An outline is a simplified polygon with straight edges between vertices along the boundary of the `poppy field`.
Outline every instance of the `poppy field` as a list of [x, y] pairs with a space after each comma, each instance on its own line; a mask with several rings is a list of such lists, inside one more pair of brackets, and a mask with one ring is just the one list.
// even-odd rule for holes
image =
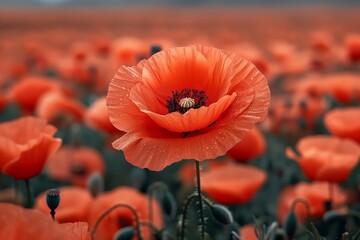
[[158, 240], [223, 240], [286, 240], [299, 239], [360, 240], [360, 36], [358, 7], [312, 7], [163, 8], [141, 7], [122, 9], [98, 8], [0, 9], [0, 240], [63, 240]]

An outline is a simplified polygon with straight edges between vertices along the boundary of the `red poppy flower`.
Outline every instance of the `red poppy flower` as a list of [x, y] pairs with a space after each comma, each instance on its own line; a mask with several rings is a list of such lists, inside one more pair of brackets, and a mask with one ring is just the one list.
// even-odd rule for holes
[[207, 159], [212, 159], [224, 154], [232, 147], [242, 139], [246, 132], [265, 117], [269, 105], [270, 95], [267, 81], [254, 65], [236, 55], [213, 48], [201, 46], [192, 46], [169, 49], [158, 53], [134, 67], [121, 67], [110, 83], [107, 99], [110, 119], [114, 126], [126, 134], [113, 143], [114, 148], [123, 150], [126, 158], [129, 162], [138, 167], [158, 171], [175, 162], [185, 159], [194, 159], [200, 161]]
[[304, 120], [305, 125], [307, 130], [313, 130], [318, 119], [325, 111], [327, 107], [326, 102], [323, 98], [313, 97], [307, 94], [301, 93], [296, 93], [291, 95], [278, 97], [272, 99], [272, 104], [271, 108], [272, 114], [268, 119], [271, 119], [270, 127], [272, 131], [278, 133], [285, 129], [291, 132], [303, 132], [304, 129], [300, 128], [299, 124], [299, 120]]
[[248, 240], [258, 240], [258, 238], [256, 236], [255, 231], [255, 227], [252, 225], [245, 225], [240, 228], [240, 233], [241, 239]]
[[69, 99], [64, 95], [58, 92], [49, 92], [40, 99], [37, 105], [36, 110], [37, 115], [48, 120], [56, 125], [63, 122], [77, 122], [82, 121], [86, 108], [79, 102], [73, 99]]
[[56, 131], [56, 128], [47, 124], [45, 120], [32, 117], [25, 117], [19, 119], [3, 123], [0, 124], [0, 168], [2, 172], [16, 179], [28, 179], [37, 175], [40, 173], [47, 159], [55, 153], [61, 144], [61, 140], [53, 137]]
[[353, 98], [360, 99], [360, 76], [356, 74], [348, 73], [339, 73], [335, 74], [322, 76], [311, 76], [304, 79], [298, 82], [292, 83], [288, 85], [289, 89], [292, 89], [297, 92], [305, 92], [313, 96], [323, 96], [327, 94], [330, 95], [339, 101], [343, 103], [349, 103]]
[[[76, 222], [80, 221], [87, 222], [89, 213], [89, 209], [91, 205], [93, 200], [89, 192], [85, 189], [77, 187], [73, 187], [63, 187], [58, 189], [60, 193], [60, 203], [58, 207], [55, 212], [56, 212], [55, 218], [57, 222], [61, 223]], [[48, 207], [46, 201], [47, 195], [46, 191], [37, 197], [35, 203], [35, 208], [45, 213], [49, 214], [50, 211]]]
[[349, 60], [353, 62], [356, 62], [360, 60], [360, 34], [350, 34], [346, 36], [345, 40], [345, 44], [347, 51]]
[[[136, 210], [141, 221], [149, 221], [148, 204], [148, 197], [134, 189], [127, 187], [122, 187], [98, 196], [94, 201], [90, 208], [90, 215], [89, 222], [90, 226], [94, 226], [95, 222], [97, 221], [101, 214], [113, 206], [118, 203], [128, 204]], [[100, 224], [95, 234], [94, 238], [98, 240], [104, 240], [111, 239], [117, 231], [124, 227], [131, 226], [135, 227], [134, 217], [131, 211], [126, 208], [121, 207], [116, 209], [106, 216]], [[162, 215], [159, 205], [153, 200], [154, 205], [153, 210], [153, 223], [155, 227], [159, 228], [163, 226]], [[142, 226], [141, 231], [144, 239], [149, 239], [149, 226]]]
[[101, 155], [94, 149], [87, 147], [63, 147], [49, 159], [46, 166], [46, 170], [49, 175], [54, 179], [59, 180], [68, 181], [78, 186], [85, 187], [87, 183], [88, 179], [93, 173], [97, 172], [103, 175], [105, 170], [104, 161]]
[[325, 32], [314, 32], [311, 37], [310, 40], [310, 47], [317, 53], [327, 53], [331, 52], [333, 45], [333, 41], [332, 37], [329, 33]]
[[138, 62], [139, 56], [144, 55], [146, 52], [146, 44], [142, 41], [139, 39], [132, 37], [124, 37], [115, 40], [112, 45], [112, 52], [114, 56], [114, 65], [118, 66], [125, 65], [130, 66], [135, 64]]
[[327, 128], [332, 134], [342, 138], [348, 138], [352, 139], [360, 144], [360, 121], [358, 121], [360, 118], [360, 107], [350, 107], [348, 108], [340, 109], [335, 109], [327, 113], [324, 120], [325, 124]]
[[262, 154], [265, 150], [266, 145], [264, 137], [261, 133], [257, 128], [254, 128], [248, 132], [241, 141], [237, 144], [231, 149], [229, 150], [227, 154], [237, 161], [242, 162], [247, 162], [256, 158]]
[[26, 240], [30, 239], [43, 240], [89, 240], [90, 238], [88, 231], [88, 224], [84, 222], [79, 222], [63, 224], [58, 224], [53, 221], [48, 213], [46, 214], [37, 210], [29, 209], [25, 209], [17, 205], [4, 203], [0, 203], [0, 239], [15, 240]]
[[228, 164], [226, 165], [202, 174], [201, 178], [202, 182], [202, 189], [204, 193], [205, 193], [217, 202], [223, 204], [240, 204], [244, 203], [249, 202], [263, 184], [265, 182], [267, 174], [260, 169], [256, 168], [252, 166], [239, 164]]
[[315, 136], [303, 137], [297, 144], [297, 149], [299, 153], [299, 157], [291, 150], [287, 148], [287, 153], [288, 157], [296, 160], [304, 173], [309, 179], [318, 181], [341, 182], [345, 181], [348, 177], [353, 169], [358, 163], [360, 155], [360, 145], [349, 139], [338, 139], [340, 138], [324, 135], [319, 135]]
[[93, 102], [92, 104], [87, 110], [85, 114], [85, 120], [88, 125], [96, 129], [109, 133], [119, 133], [120, 131], [112, 125], [109, 118], [108, 111], [106, 104], [106, 97], [102, 97]]
[[51, 79], [46, 78], [38, 76], [30, 76], [25, 78], [13, 86], [10, 92], [11, 98], [16, 102], [23, 108], [31, 112], [34, 110], [39, 99], [46, 93], [50, 91], [55, 91], [60, 90], [59, 84]]
[[[303, 182], [291, 187], [289, 187], [283, 190], [279, 197], [277, 207], [277, 212], [279, 221], [283, 224], [286, 217], [291, 209], [293, 202], [297, 199], [303, 199], [307, 201], [310, 207], [310, 213], [311, 217], [321, 217], [326, 211], [325, 206], [325, 202], [329, 200], [329, 183], [323, 182], [319, 182], [307, 183]], [[332, 203], [335, 208], [340, 205], [345, 203], [347, 198], [346, 194], [337, 186], [333, 186], [334, 188], [333, 202]], [[300, 221], [305, 221], [307, 217], [307, 212], [305, 204], [300, 202], [296, 204], [295, 211], [297, 216]]]

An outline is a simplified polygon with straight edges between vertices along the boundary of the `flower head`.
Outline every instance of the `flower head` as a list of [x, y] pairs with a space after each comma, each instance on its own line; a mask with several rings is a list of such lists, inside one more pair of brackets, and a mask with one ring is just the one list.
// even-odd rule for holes
[[348, 138], [352, 139], [360, 144], [360, 122], [357, 120], [360, 119], [360, 107], [350, 107], [348, 108], [340, 109], [340, 108], [332, 110], [326, 114], [324, 121], [327, 128], [332, 134], [337, 136], [341, 138]]
[[266, 180], [267, 174], [262, 170], [255, 167], [241, 164], [226, 164], [226, 165], [202, 174], [202, 191], [208, 195], [217, 202], [223, 204], [239, 204], [249, 202], [253, 197]]
[[19, 119], [2, 123], [0, 125], [0, 155], [2, 156], [0, 159], [0, 170], [4, 173], [16, 179], [28, 179], [38, 175], [41, 171], [47, 159], [57, 151], [61, 144], [61, 140], [53, 137], [56, 131], [55, 127], [48, 125], [44, 119], [29, 117], [24, 117]]
[[110, 120], [116, 128], [127, 133], [113, 143], [114, 148], [124, 151], [126, 159], [135, 166], [152, 170], [158, 171], [175, 162], [185, 159], [194, 159], [200, 161], [217, 157], [224, 154], [232, 147], [242, 139], [246, 132], [265, 117], [269, 105], [270, 95], [267, 81], [254, 65], [236, 55], [213, 48], [201, 46], [192, 46], [168, 49], [155, 54], [147, 60], [141, 61], [136, 67], [121, 67], [110, 83], [107, 99]]
[[88, 228], [88, 224], [84, 222], [78, 222], [62, 224], [57, 224], [51, 219], [50, 214], [41, 212], [33, 209], [25, 209], [17, 205], [4, 203], [0, 203], [0, 239], [8, 239], [25, 240], [29, 239], [46, 240], [60, 240], [64, 239], [73, 240], [85, 240], [89, 239]]
[[360, 146], [355, 142], [349, 139], [338, 139], [340, 138], [324, 135], [317, 135], [302, 138], [297, 145], [297, 149], [299, 153], [299, 156], [291, 150], [287, 148], [287, 153], [288, 157], [296, 160], [304, 173], [309, 179], [318, 181], [341, 182], [345, 181], [359, 161], [360, 153]]

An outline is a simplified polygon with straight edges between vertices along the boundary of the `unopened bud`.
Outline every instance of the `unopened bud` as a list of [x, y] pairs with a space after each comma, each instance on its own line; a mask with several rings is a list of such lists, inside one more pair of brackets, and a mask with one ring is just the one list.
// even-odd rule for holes
[[55, 211], [55, 210], [58, 206], [60, 202], [60, 195], [59, 190], [55, 189], [49, 189], [47, 192], [46, 197], [46, 201], [47, 205], [51, 211]]
[[93, 197], [95, 197], [99, 195], [99, 194], [103, 192], [104, 188], [104, 183], [103, 176], [98, 172], [94, 172], [96, 173], [91, 174], [88, 179], [87, 182], [87, 188]]
[[298, 221], [296, 215], [294, 211], [290, 211], [285, 220], [285, 224], [284, 228], [287, 236], [291, 238], [292, 237], [294, 236], [297, 229]]
[[160, 45], [152, 45], [150, 49], [150, 55], [152, 55], [156, 53], [161, 51], [162, 49]]
[[168, 191], [165, 191], [161, 199], [161, 204], [165, 214], [169, 217], [174, 217], [176, 214], [177, 208], [176, 201], [173, 195]]
[[221, 223], [227, 225], [233, 223], [233, 217], [230, 211], [225, 207], [219, 204], [213, 204], [211, 207], [211, 212], [215, 219]]
[[135, 235], [135, 231], [133, 227], [129, 226], [127, 227], [125, 227], [116, 232], [113, 237], [113, 240], [131, 240], [133, 239]]

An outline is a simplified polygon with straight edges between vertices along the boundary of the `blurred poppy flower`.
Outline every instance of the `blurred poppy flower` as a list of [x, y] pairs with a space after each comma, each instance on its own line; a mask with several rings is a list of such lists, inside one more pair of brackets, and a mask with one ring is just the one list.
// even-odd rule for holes
[[104, 161], [101, 155], [94, 149], [87, 147], [63, 147], [52, 157], [47, 161], [46, 170], [52, 179], [66, 181], [68, 181], [78, 186], [85, 187], [87, 183], [88, 179], [93, 173], [97, 172], [104, 175], [105, 170]]
[[258, 238], [256, 236], [255, 231], [255, 227], [252, 225], [245, 225], [240, 228], [240, 233], [241, 239], [248, 240], [257, 240]]
[[[304, 128], [308, 130], [313, 130], [319, 117], [326, 111], [327, 107], [326, 101], [322, 98], [312, 96], [306, 93], [293, 93], [295, 94], [276, 97], [272, 99], [271, 114], [269, 118], [271, 121], [271, 131], [275, 133], [279, 133], [286, 128], [289, 132], [303, 132]], [[302, 121], [305, 125], [301, 127], [300, 121]]]
[[345, 37], [345, 46], [347, 50], [348, 57], [351, 62], [356, 62], [360, 60], [360, 34], [350, 34]]
[[[94, 226], [95, 223], [101, 215], [103, 213], [114, 205], [119, 203], [128, 204], [136, 210], [141, 221], [149, 221], [148, 204], [148, 197], [134, 189], [127, 187], [120, 187], [112, 191], [98, 196], [93, 202], [90, 208], [90, 215], [89, 222], [90, 226]], [[94, 238], [98, 240], [105, 240], [112, 239], [115, 233], [122, 228], [129, 226], [135, 227], [135, 222], [133, 214], [128, 208], [120, 207], [111, 212], [110, 214], [105, 217], [98, 227]], [[156, 228], [161, 228], [163, 224], [162, 219], [162, 214], [159, 205], [153, 200], [154, 205], [153, 210], [153, 223]], [[142, 226], [141, 231], [144, 239], [149, 239], [149, 226]]]
[[[60, 223], [76, 222], [80, 221], [87, 222], [88, 218], [89, 210], [93, 200], [90, 194], [87, 190], [82, 188], [69, 186], [70, 187], [62, 187], [58, 189], [60, 193], [60, 203], [56, 210], [55, 220]], [[44, 192], [37, 197], [35, 201], [35, 208], [45, 213], [49, 214], [50, 210], [46, 202], [47, 192]]]
[[28, 111], [33, 112], [36, 106], [39, 99], [46, 93], [52, 91], [56, 91], [60, 90], [59, 84], [53, 80], [45, 77], [35, 76], [28, 76], [23, 79], [17, 83], [11, 88], [10, 93], [10, 98], [20, 105], [24, 109]]
[[237, 53], [237, 54], [253, 63], [257, 68], [262, 73], [266, 76], [268, 76], [270, 72], [271, 71], [269, 62], [265, 57], [261, 50], [249, 43], [241, 43], [243, 44], [238, 44], [230, 47], [229, 49]]
[[130, 66], [137, 64], [138, 61], [140, 56], [146, 56], [146, 44], [142, 41], [139, 39], [132, 37], [124, 37], [116, 39], [113, 43], [111, 47], [113, 56], [114, 58], [114, 63], [113, 63], [116, 68], [123, 65]]
[[138, 167], [158, 171], [175, 162], [185, 159], [194, 159], [199, 161], [215, 158], [226, 153], [233, 146], [241, 140], [248, 130], [265, 117], [269, 104], [270, 94], [267, 82], [263, 75], [251, 63], [232, 53], [227, 53], [217, 49], [203, 46], [191, 46], [169, 49], [158, 53], [134, 67], [121, 67], [110, 83], [107, 99], [110, 119], [114, 126], [127, 133], [113, 143], [114, 148], [123, 150], [127, 161]]
[[114, 127], [110, 121], [106, 104], [106, 97], [101, 97], [94, 101], [91, 105], [87, 110], [85, 114], [85, 122], [90, 126], [98, 130], [109, 133], [119, 133], [120, 131]]
[[201, 177], [202, 183], [202, 190], [215, 201], [222, 204], [241, 204], [249, 202], [266, 180], [267, 174], [260, 169], [256, 168], [252, 166], [239, 164], [228, 164], [224, 166], [204, 173], [203, 173]]
[[61, 144], [61, 139], [57, 139], [52, 136], [56, 133], [56, 128], [50, 125], [46, 124], [46, 120], [32, 117], [24, 117], [19, 119], [2, 123], [0, 123], [0, 168], [2, 172], [16, 179], [28, 179], [38, 175], [41, 171], [47, 159], [55, 153]]
[[79, 222], [63, 224], [57, 224], [51, 219], [50, 214], [45, 214], [37, 210], [29, 209], [25, 209], [20, 206], [6, 203], [0, 203], [0, 239], [15, 240], [26, 240], [30, 239], [43, 240], [61, 240], [65, 239], [70, 240], [89, 240], [90, 238], [88, 231], [88, 224], [84, 222]]
[[264, 137], [260, 131], [256, 128], [254, 128], [248, 132], [240, 142], [227, 152], [227, 154], [235, 160], [239, 162], [247, 162], [256, 158], [261, 155], [265, 151], [266, 145]]
[[[179, 176], [182, 182], [183, 183], [187, 186], [190, 186], [194, 184], [194, 180], [196, 176], [196, 172], [194, 170], [194, 164], [190, 162], [185, 162], [181, 167], [179, 171]], [[201, 171], [204, 172], [210, 171], [218, 168], [224, 165], [226, 163], [223, 161], [217, 161], [213, 159], [214, 160], [208, 160], [203, 162], [201, 166]]]
[[329, 111], [326, 115], [324, 121], [327, 128], [332, 134], [337, 136], [341, 138], [348, 138], [352, 139], [360, 144], [360, 121], [358, 121], [360, 118], [360, 107], [351, 107], [342, 109], [340, 108]]
[[57, 126], [61, 126], [64, 124], [75, 122], [82, 122], [83, 118], [86, 108], [79, 102], [74, 99], [71, 99], [62, 94], [58, 92], [49, 92], [42, 97], [39, 101], [36, 107], [36, 113], [38, 116], [48, 120], [50, 122]]
[[331, 35], [329, 33], [325, 32], [313, 32], [310, 38], [310, 46], [315, 52], [320, 53], [327, 53], [331, 52], [333, 44], [333, 40]]
[[346, 104], [350, 102], [353, 98], [360, 99], [360, 75], [355, 74], [351, 73], [335, 73], [337, 74], [325, 75], [321, 75], [309, 76], [305, 78], [300, 81], [290, 83], [287, 87], [291, 90], [298, 92], [308, 93], [309, 95], [316, 96], [322, 96], [329, 95], [333, 97], [340, 102]]
[[338, 139], [340, 138], [324, 135], [316, 135], [314, 136], [304, 137], [298, 142], [297, 147], [298, 155], [290, 149], [287, 149], [287, 156], [297, 161], [303, 172], [309, 179], [318, 181], [339, 182], [345, 181], [348, 177], [353, 169], [358, 163], [360, 155], [360, 145], [349, 139]]
[[[321, 217], [326, 211], [325, 206], [325, 202], [329, 200], [329, 183], [325, 182], [319, 182], [307, 183], [303, 182], [296, 185], [289, 187], [285, 188], [281, 193], [278, 200], [277, 208], [277, 212], [278, 218], [280, 223], [284, 224], [285, 219], [291, 209], [293, 204], [296, 199], [303, 199], [307, 201], [309, 205], [310, 209], [309, 208], [311, 217]], [[347, 197], [346, 193], [341, 190], [338, 186], [334, 186], [333, 197], [333, 201], [332, 203], [335, 208], [346, 202]], [[298, 202], [295, 207], [295, 211], [298, 218], [302, 222], [306, 220], [307, 216], [307, 212], [306, 207], [304, 203]]]

